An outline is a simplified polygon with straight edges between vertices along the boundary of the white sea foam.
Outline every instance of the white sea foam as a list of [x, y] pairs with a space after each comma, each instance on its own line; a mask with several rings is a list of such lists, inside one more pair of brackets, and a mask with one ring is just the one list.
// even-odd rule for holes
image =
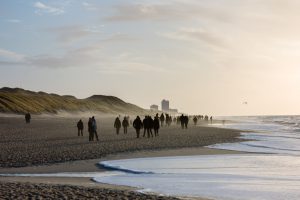
[[217, 125], [220, 127], [238, 129], [248, 131], [241, 134], [241, 138], [252, 141], [247, 141], [239, 143], [222, 144], [218, 144], [210, 146], [209, 147], [213, 148], [235, 150], [240, 151], [254, 152], [263, 153], [275, 153], [280, 154], [295, 155], [300, 156], [300, 125], [299, 127], [300, 117], [298, 116], [276, 116], [272, 117], [268, 116], [269, 117], [255, 117], [239, 118], [240, 122], [238, 123], [233, 123], [222, 125]]
[[170, 195], [187, 196], [194, 196], [221, 199], [268, 199], [272, 200], [291, 199], [300, 199], [300, 159], [295, 159], [295, 156], [281, 155], [250, 155], [226, 155], [204, 156], [167, 157], [159, 158], [150, 158], [134, 159], [111, 161], [102, 162], [101, 164], [109, 168], [118, 170], [119, 168], [137, 171], [141, 172], [139, 174], [127, 173], [112, 176], [98, 177], [94, 178], [95, 181], [113, 184], [124, 185], [141, 188], [145, 188], [149, 191]]

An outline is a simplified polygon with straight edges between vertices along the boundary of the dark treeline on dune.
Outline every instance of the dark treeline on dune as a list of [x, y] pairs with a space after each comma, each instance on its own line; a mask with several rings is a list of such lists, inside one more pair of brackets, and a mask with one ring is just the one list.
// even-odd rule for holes
[[129, 113], [127, 114], [144, 113], [145, 110], [133, 104], [127, 103], [120, 99], [116, 97], [112, 96], [98, 95], [94, 95], [85, 99], [78, 99], [74, 96], [66, 95], [61, 96], [56, 94], [50, 94], [43, 92], [35, 92], [18, 88], [12, 88], [4, 87], [0, 89], [0, 113], [10, 113], [23, 114], [29, 112], [33, 114], [51, 113], [55, 114], [61, 111], [72, 112], [76, 112], [95, 111], [103, 113], [109, 113], [113, 114], [118, 113]]

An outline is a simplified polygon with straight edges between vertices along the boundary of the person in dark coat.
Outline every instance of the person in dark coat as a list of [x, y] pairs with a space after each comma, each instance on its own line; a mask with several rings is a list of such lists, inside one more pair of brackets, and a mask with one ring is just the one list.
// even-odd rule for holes
[[119, 131], [121, 127], [121, 122], [118, 116], [115, 120], [114, 124], [114, 128], [116, 128], [116, 134], [119, 134]]
[[158, 132], [160, 127], [160, 124], [158, 114], [157, 114], [154, 119], [153, 125], [155, 136], [155, 137], [158, 136]]
[[166, 113], [165, 122], [166, 120], [166, 125], [169, 126], [171, 125], [171, 118], [168, 113], [167, 115]]
[[30, 123], [31, 117], [30, 113], [26, 113], [25, 115], [25, 119], [26, 123]]
[[129, 124], [128, 120], [125, 116], [122, 122], [122, 125], [124, 130], [124, 134], [127, 134], [127, 128], [129, 125]]
[[77, 123], [78, 132], [78, 136], [81, 136], [79, 135], [83, 136], [83, 130], [84, 126], [82, 120], [80, 119]]
[[88, 127], [89, 137], [89, 141], [93, 141], [94, 137], [92, 125], [93, 124], [92, 119], [93, 118], [89, 118], [88, 123]]
[[151, 137], [153, 137], [152, 128], [153, 130], [154, 125], [154, 121], [151, 116], [148, 116], [148, 124], [147, 135], [149, 139], [151, 133]]
[[188, 126], [189, 118], [188, 116], [184, 116], [184, 126], [187, 130]]
[[179, 117], [179, 118], [182, 129], [184, 129], [184, 124], [185, 118], [183, 114]]
[[137, 138], [139, 138], [140, 134], [140, 130], [143, 126], [143, 124], [139, 116], [137, 116], [135, 120], [133, 122], [133, 126], [135, 129], [136, 130]]
[[147, 120], [148, 116], [144, 116], [146, 117], [144, 118], [142, 124], [143, 122], [144, 134], [143, 132], [143, 137], [145, 137], [146, 133], [147, 130], [149, 125], [148, 126], [149, 122], [148, 124], [148, 118]]
[[97, 141], [99, 141], [98, 135], [97, 132], [97, 125], [94, 115], [92, 118], [92, 125], [93, 139], [94, 141], [94, 136], [95, 136]]
[[162, 113], [160, 117], [161, 125], [161, 127], [163, 127], [165, 119], [165, 117], [163, 113]]
[[197, 125], [198, 118], [195, 116], [194, 115], [193, 122], [194, 120], [194, 125]]

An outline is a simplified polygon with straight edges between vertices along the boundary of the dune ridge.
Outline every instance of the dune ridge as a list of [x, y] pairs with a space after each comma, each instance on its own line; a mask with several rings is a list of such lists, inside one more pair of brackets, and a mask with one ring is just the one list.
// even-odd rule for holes
[[8, 113], [23, 114], [29, 112], [33, 114], [38, 114], [47, 113], [56, 114], [61, 111], [72, 112], [84, 112], [89, 111], [114, 114], [124, 113], [131, 114], [140, 113], [144, 113], [147, 111], [142, 108], [130, 103], [128, 103], [116, 97], [112, 96], [98, 95], [94, 95], [85, 99], [77, 99], [76, 97], [69, 95], [65, 95], [51, 94], [44, 92], [36, 92], [23, 89], [19, 88], [14, 88], [4, 87], [0, 89], [0, 113]]

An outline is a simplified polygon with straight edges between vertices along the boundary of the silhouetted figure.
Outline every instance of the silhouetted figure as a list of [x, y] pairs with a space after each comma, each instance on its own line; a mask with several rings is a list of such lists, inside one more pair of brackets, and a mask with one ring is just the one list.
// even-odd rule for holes
[[158, 132], [159, 132], [160, 124], [158, 114], [157, 114], [154, 119], [153, 124], [154, 131], [155, 137], [159, 135]]
[[184, 116], [184, 126], [187, 130], [188, 126], [189, 118], [188, 116]]
[[99, 141], [99, 140], [97, 132], [97, 125], [94, 115], [92, 118], [92, 125], [93, 139], [93, 141], [95, 136], [96, 138], [96, 140]]
[[92, 118], [89, 118], [88, 123], [88, 127], [89, 137], [89, 141], [93, 141], [94, 136], [93, 129], [92, 125], [93, 126]]
[[119, 134], [119, 131], [121, 127], [121, 122], [118, 116], [115, 120], [114, 124], [114, 128], [116, 128], [116, 134]]
[[83, 130], [84, 126], [82, 120], [80, 119], [77, 123], [78, 132], [78, 136], [81, 136], [79, 135], [83, 136]]
[[169, 126], [170, 125], [169, 122], [170, 118], [169, 120], [169, 115], [167, 113], [165, 117], [166, 125]]
[[154, 121], [151, 116], [148, 116], [148, 126], [149, 124], [147, 131], [147, 135], [149, 139], [150, 135], [150, 133], [152, 138], [153, 136], [152, 130], [154, 127]]
[[194, 115], [193, 122], [194, 120], [194, 125], [197, 125], [198, 118], [195, 116]]
[[149, 126], [149, 122], [147, 120], [148, 116], [144, 116], [146, 117], [144, 118], [142, 124], [143, 122], [144, 134], [143, 132], [143, 137], [145, 137], [146, 133], [147, 130]]
[[212, 116], [211, 115], [210, 119], [211, 125], [213, 120]]
[[204, 120], [207, 121], [208, 121], [208, 118], [210, 118], [206, 115], [205, 114]]
[[179, 117], [179, 118], [182, 129], [184, 129], [184, 124], [185, 118], [183, 114]]
[[160, 117], [161, 125], [163, 127], [165, 119], [165, 117], [163, 113], [162, 113]]
[[180, 116], [177, 116], [176, 121], [177, 125], [179, 125], [181, 121], [180, 118]]
[[127, 128], [129, 125], [129, 123], [127, 117], [124, 117], [123, 122], [122, 120], [122, 125], [124, 130], [124, 134], [127, 134]]
[[140, 130], [143, 126], [143, 124], [139, 116], [137, 116], [135, 120], [133, 122], [133, 127], [135, 128], [137, 137], [138, 139], [140, 135]]
[[173, 123], [176, 124], [177, 122], [177, 118], [175, 116], [173, 119]]
[[31, 117], [30, 113], [26, 113], [25, 115], [25, 119], [26, 123], [30, 123]]

